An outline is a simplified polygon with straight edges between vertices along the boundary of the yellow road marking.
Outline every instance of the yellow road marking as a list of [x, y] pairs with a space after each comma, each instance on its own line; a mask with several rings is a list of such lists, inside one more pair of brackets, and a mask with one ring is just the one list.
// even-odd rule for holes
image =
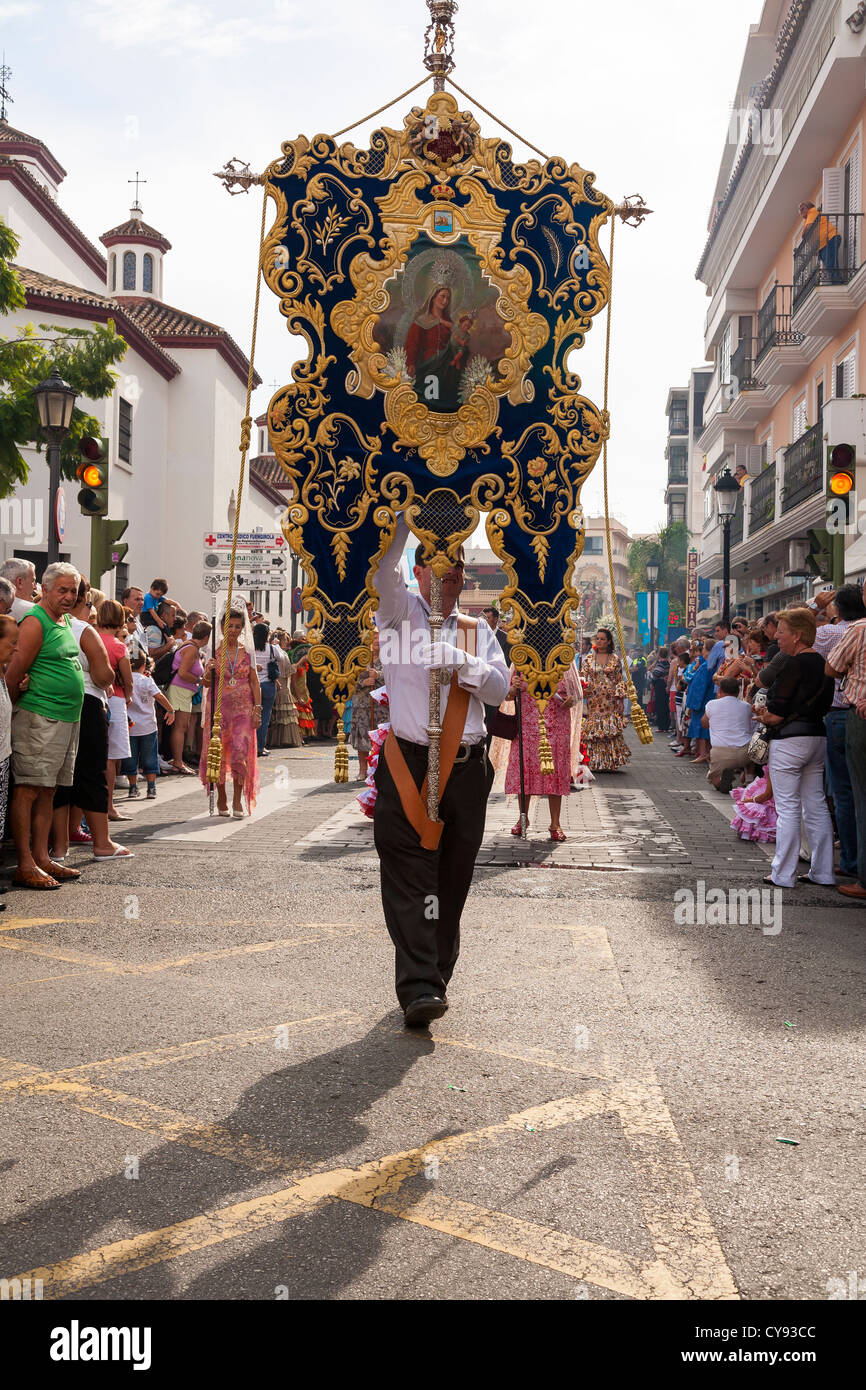
[[[738, 1299], [739, 1294], [670, 1113], [651, 1058], [642, 1044], [638, 1044], [644, 1074], [638, 1080], [622, 1079], [610, 1092], [611, 1102], [620, 1119], [645, 1218], [657, 1254], [678, 1284], [686, 1286], [696, 1298]], [[584, 927], [574, 941], [575, 947], [591, 948], [598, 964], [610, 971], [616, 993], [628, 1000], [604, 926], [593, 927]]]
[[12, 983], [0, 984], [0, 991], [17, 992], [35, 985], [46, 982], [63, 981], [80, 977], [92, 973], [89, 969], [67, 971], [43, 977], [39, 977], [24, 979]]
[[[68, 948], [46, 947], [25, 938], [0, 940], [0, 947], [31, 955], [82, 965], [106, 974], [141, 976], [215, 960], [255, 954], [317, 942], [322, 936], [307, 936], [279, 939], [189, 953], [183, 956], [165, 959], [155, 962], [126, 962], [103, 958]], [[315, 927], [326, 935], [331, 931], [342, 931], [350, 926], [353, 931], [362, 934], [370, 931], [368, 924], [299, 924], [302, 929]], [[98, 921], [98, 919], [78, 919], [82, 921]], [[15, 929], [25, 925], [23, 919]]]
[[17, 1277], [42, 1279], [44, 1297], [54, 1299], [240, 1236], [311, 1210], [323, 1202], [341, 1198], [358, 1205], [373, 1206], [383, 1194], [395, 1191], [406, 1178], [422, 1170], [432, 1154], [441, 1159], [460, 1156], [509, 1132], [522, 1131], [529, 1122], [537, 1129], [552, 1129], [607, 1109], [607, 1100], [598, 1092], [557, 1100], [508, 1117], [506, 1121], [476, 1131], [433, 1140], [418, 1148], [366, 1163], [355, 1169], [337, 1169], [305, 1176], [280, 1191], [217, 1209], [159, 1229], [111, 1243]]
[[114, 961], [98, 957], [69, 948], [46, 947], [23, 938], [17, 939], [0, 939], [0, 948], [16, 951], [28, 955], [81, 965], [107, 973], [121, 973], [120, 969]]
[[[70, 1079], [92, 1077], [103, 1073], [140, 1071], [196, 1057], [211, 1055], [236, 1048], [267, 1043], [274, 1045], [278, 1029], [286, 1028], [290, 1036], [310, 1029], [361, 1020], [362, 1016], [347, 1009], [283, 1022], [265, 1027], [220, 1035], [152, 1050], [84, 1063], [53, 1071], [37, 1068], [30, 1064], [0, 1059], [0, 1079], [5, 1065], [15, 1070], [15, 1079], [0, 1080], [0, 1091], [9, 1092], [26, 1088], [33, 1081], [50, 1083], [56, 1079]], [[20, 1079], [20, 1073], [25, 1071], [27, 1075]]]
[[0, 927], [0, 931], [12, 931], [49, 925], [76, 924], [92, 924], [98, 922], [99, 918], [37, 918], [11, 917]]
[[[487, 1209], [438, 1193], [426, 1194], [417, 1199], [402, 1194], [377, 1196], [374, 1209], [428, 1228], [557, 1271], [577, 1280], [585, 1281], [633, 1299], [689, 1299], [689, 1291], [677, 1285], [660, 1260], [649, 1264], [635, 1257], [502, 1212]], [[343, 1200], [354, 1200], [345, 1191], [339, 1194]]]

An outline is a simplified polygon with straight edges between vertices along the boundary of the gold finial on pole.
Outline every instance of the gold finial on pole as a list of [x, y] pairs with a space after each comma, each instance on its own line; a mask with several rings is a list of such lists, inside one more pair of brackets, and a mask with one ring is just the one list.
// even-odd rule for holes
[[445, 77], [454, 69], [454, 16], [458, 9], [457, 0], [426, 0], [431, 17], [425, 32], [424, 65], [434, 77], [434, 91], [445, 91]]

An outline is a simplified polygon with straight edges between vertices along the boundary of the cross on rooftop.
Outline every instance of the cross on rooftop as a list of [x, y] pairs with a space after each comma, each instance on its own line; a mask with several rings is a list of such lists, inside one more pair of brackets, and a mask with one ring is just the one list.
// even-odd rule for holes
[[0, 63], [0, 120], [6, 121], [7, 109], [7, 103], [12, 103], [13, 99], [7, 88], [7, 82], [12, 74], [12, 70], [5, 62], [5, 49], [2, 55], [2, 63]]
[[141, 211], [139, 200], [139, 185], [147, 183], [147, 180], [140, 178], [138, 169], [134, 178], [127, 181], [130, 184], [135, 184], [135, 198], [133, 206], [139, 211]]

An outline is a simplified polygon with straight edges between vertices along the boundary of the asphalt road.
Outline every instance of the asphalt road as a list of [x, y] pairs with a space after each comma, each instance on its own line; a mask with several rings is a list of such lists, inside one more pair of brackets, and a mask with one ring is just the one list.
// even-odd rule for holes
[[821, 1299], [866, 1286], [862, 1153], [866, 1111], [862, 1056], [866, 913], [833, 893], [806, 887], [770, 904], [758, 923], [736, 902], [733, 921], [684, 921], [683, 894], [759, 885], [767, 853], [731, 836], [727, 804], [660, 742], [568, 802], [568, 844], [549, 846], [540, 812], [527, 847], [506, 834], [515, 812], [496, 796], [464, 921], [462, 956], [449, 993], [451, 1011], [426, 1034], [405, 1032], [392, 990], [392, 952], [383, 924], [370, 825], [352, 809], [357, 788], [331, 782], [332, 750], [314, 746], [268, 759], [260, 812], [249, 822], [208, 821], [198, 783], [164, 779], [156, 804], [135, 803], [125, 838], [135, 859], [96, 865], [74, 851], [84, 879], [53, 894], [9, 892], [0, 919], [0, 1171], [2, 1175], [2, 1276], [40, 1278], [45, 1299], [760, 1299]]

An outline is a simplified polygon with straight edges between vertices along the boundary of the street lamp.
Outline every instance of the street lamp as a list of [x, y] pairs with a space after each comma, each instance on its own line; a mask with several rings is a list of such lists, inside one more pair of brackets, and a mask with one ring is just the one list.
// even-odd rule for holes
[[60, 479], [60, 447], [69, 431], [78, 393], [61, 378], [55, 366], [50, 377], [41, 383], [34, 390], [41, 425], [48, 442], [49, 484], [49, 517], [47, 543], [47, 564], [55, 563], [59, 558], [59, 540], [56, 511]]
[[648, 560], [646, 566], [647, 579], [650, 591], [650, 610], [649, 615], [650, 637], [650, 648], [654, 649], [656, 642], [657, 615], [656, 604], [656, 587], [659, 575], [659, 564], [657, 559], [653, 557]]
[[724, 594], [722, 620], [727, 625], [730, 621], [730, 534], [731, 522], [736, 509], [737, 499], [740, 493], [740, 485], [727, 468], [715, 481], [714, 488], [717, 499], [718, 511], [723, 523], [723, 588]]

